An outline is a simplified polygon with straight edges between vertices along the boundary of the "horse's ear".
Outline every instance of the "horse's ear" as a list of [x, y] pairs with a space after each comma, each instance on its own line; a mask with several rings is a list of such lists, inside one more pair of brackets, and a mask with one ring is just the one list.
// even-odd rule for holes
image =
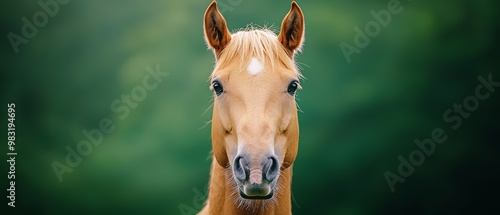
[[231, 39], [231, 35], [227, 27], [226, 21], [222, 15], [218, 10], [216, 1], [213, 1], [207, 9], [204, 16], [204, 26], [205, 38], [208, 44], [208, 46], [214, 50], [217, 55], [224, 49]]
[[282, 22], [280, 33], [278, 37], [280, 43], [283, 45], [290, 56], [293, 57], [295, 51], [300, 51], [304, 38], [305, 25], [304, 18], [302, 11], [298, 5], [294, 0], [291, 5], [291, 9], [290, 10]]

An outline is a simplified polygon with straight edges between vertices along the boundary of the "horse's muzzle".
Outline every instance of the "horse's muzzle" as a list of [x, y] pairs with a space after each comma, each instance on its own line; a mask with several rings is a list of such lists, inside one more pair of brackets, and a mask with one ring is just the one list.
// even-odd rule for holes
[[240, 197], [247, 199], [268, 199], [273, 197], [276, 184], [279, 173], [279, 163], [277, 159], [274, 155], [270, 156], [267, 156], [259, 162], [250, 162], [249, 156], [245, 155], [237, 155], [233, 163], [233, 174], [238, 186]]

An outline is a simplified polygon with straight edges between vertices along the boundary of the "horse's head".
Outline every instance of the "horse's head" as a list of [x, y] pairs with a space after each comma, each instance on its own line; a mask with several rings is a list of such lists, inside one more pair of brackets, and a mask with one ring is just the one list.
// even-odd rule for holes
[[300, 75], [294, 60], [294, 54], [300, 50], [302, 44], [304, 32], [304, 20], [302, 12], [298, 5], [293, 1], [290, 11], [283, 20], [280, 32], [278, 36], [269, 30], [246, 29], [231, 35], [227, 27], [225, 20], [217, 8], [215, 0], [208, 8], [204, 17], [205, 38], [209, 46], [214, 52], [216, 59], [216, 65], [211, 77], [211, 88], [214, 92], [214, 98], [212, 128], [212, 136], [213, 152], [218, 164], [226, 169], [231, 181], [235, 181], [240, 196], [246, 199], [270, 199], [273, 195], [280, 175], [280, 171], [290, 167], [294, 161], [298, 150], [298, 136], [299, 132], [297, 110], [295, 98], [296, 90], [300, 88], [299, 81]]

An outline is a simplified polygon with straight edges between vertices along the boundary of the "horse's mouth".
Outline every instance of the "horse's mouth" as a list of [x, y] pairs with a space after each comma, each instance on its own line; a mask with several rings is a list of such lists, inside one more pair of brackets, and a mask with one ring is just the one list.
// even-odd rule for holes
[[239, 195], [240, 194], [241, 197], [245, 199], [258, 200], [262, 200], [271, 199], [273, 197], [274, 193], [272, 191], [269, 195], [265, 196], [249, 196], [245, 195], [240, 189]]
[[244, 185], [239, 188], [239, 194], [242, 198], [247, 199], [271, 199], [274, 195], [274, 189], [268, 184], [264, 185], [260, 184], [259, 185], [255, 184], [250, 184], [252, 185]]

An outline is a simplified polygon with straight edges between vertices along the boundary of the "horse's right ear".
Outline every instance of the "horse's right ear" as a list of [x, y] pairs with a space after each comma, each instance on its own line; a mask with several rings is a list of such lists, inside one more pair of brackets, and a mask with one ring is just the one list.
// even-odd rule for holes
[[231, 39], [231, 35], [227, 27], [226, 21], [222, 15], [218, 10], [216, 1], [213, 1], [207, 9], [204, 16], [204, 26], [205, 38], [209, 47], [214, 50], [215, 54], [217, 55], [224, 49]]

